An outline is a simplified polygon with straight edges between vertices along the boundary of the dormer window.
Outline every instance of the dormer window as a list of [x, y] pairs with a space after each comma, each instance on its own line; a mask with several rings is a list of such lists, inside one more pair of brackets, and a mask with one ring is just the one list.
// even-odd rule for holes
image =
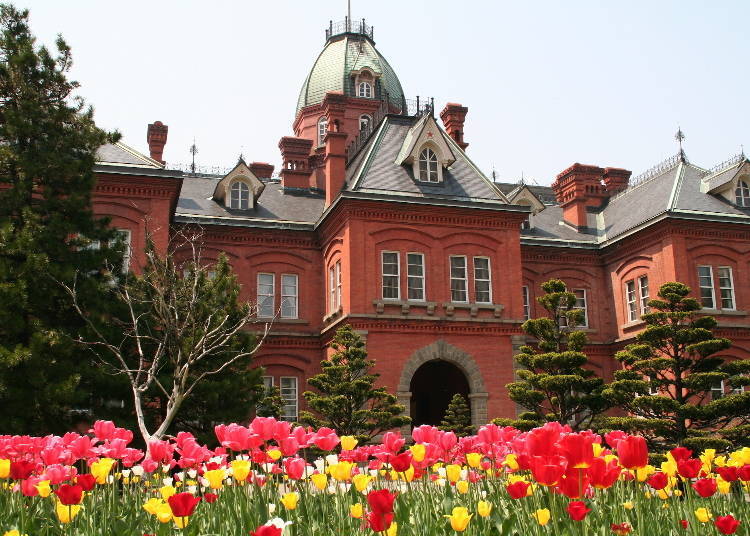
[[419, 180], [423, 182], [431, 182], [435, 183], [440, 182], [438, 159], [434, 151], [431, 148], [427, 147], [420, 152], [418, 163], [419, 161]]
[[327, 131], [328, 123], [327, 117], [324, 116], [319, 118], [318, 123], [318, 146], [323, 145]]
[[359, 121], [360, 131], [365, 133], [369, 132], [372, 126], [372, 117], [366, 114], [360, 115]]
[[750, 207], [750, 188], [745, 180], [741, 180], [737, 182], [737, 186], [735, 190], [736, 204], [741, 207]]
[[241, 181], [237, 181], [232, 184], [230, 191], [230, 209], [248, 210], [249, 206], [250, 189], [247, 184]]
[[360, 82], [358, 85], [357, 96], [363, 98], [372, 98], [372, 84], [369, 82]]

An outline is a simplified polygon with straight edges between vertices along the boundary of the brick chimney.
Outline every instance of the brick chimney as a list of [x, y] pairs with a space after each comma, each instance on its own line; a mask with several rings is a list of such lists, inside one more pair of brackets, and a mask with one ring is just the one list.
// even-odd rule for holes
[[168, 126], [163, 124], [160, 120], [148, 125], [147, 134], [147, 142], [149, 146], [150, 157], [162, 164], [167, 163], [162, 159], [164, 147], [167, 141], [168, 131]]
[[311, 172], [309, 164], [310, 152], [313, 145], [313, 141], [309, 139], [293, 137], [282, 137], [279, 143], [279, 147], [282, 157], [281, 183], [283, 188], [309, 188], [309, 184]]
[[585, 228], [587, 224], [587, 207], [598, 207], [608, 196], [602, 183], [604, 168], [576, 163], [558, 175], [552, 186], [558, 202], [563, 209], [563, 217], [566, 222], [578, 228]]
[[263, 162], [252, 162], [248, 167], [255, 176], [260, 179], [270, 179], [273, 173], [274, 167], [273, 165]]
[[606, 167], [604, 171], [603, 181], [607, 192], [611, 196], [626, 189], [629, 184], [629, 179], [632, 173], [631, 171], [619, 168]]
[[325, 139], [325, 152], [324, 159], [326, 196], [325, 201], [325, 207], [330, 206], [344, 186], [346, 170], [346, 142], [348, 134], [342, 129], [347, 98], [340, 92], [328, 92], [324, 100], [322, 106], [328, 121], [328, 129]]
[[456, 103], [447, 103], [445, 107], [440, 114], [441, 119], [449, 136], [464, 150], [468, 147], [468, 143], [464, 142], [464, 123], [468, 108]]

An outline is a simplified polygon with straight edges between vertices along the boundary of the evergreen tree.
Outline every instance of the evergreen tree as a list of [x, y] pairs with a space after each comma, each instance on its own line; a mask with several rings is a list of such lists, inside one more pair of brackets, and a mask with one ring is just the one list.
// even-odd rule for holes
[[331, 343], [334, 354], [321, 362], [322, 372], [308, 379], [308, 383], [318, 391], [306, 391], [303, 395], [309, 406], [316, 414], [309, 412], [302, 412], [300, 422], [317, 428], [323, 426], [335, 429], [339, 435], [352, 435], [364, 442], [381, 432], [409, 424], [412, 419], [402, 415], [405, 408], [397, 403], [397, 399], [383, 387], [375, 387], [375, 383], [379, 375], [369, 373], [375, 361], [368, 360], [364, 342], [351, 326], [346, 325], [338, 329]]
[[109, 301], [106, 296], [110, 278], [104, 266], [119, 274], [123, 247], [105, 221], [94, 218], [91, 207], [96, 149], [118, 137], [96, 128], [93, 118], [93, 109], [72, 94], [79, 85], [66, 79], [71, 63], [71, 51], [62, 38], [56, 40], [56, 54], [37, 44], [29, 28], [27, 12], [3, 3], [0, 7], [0, 187], [0, 405], [3, 409], [3, 433], [48, 433], [65, 431], [70, 423], [70, 408], [89, 404], [89, 395], [78, 388], [80, 381], [91, 369], [73, 340], [83, 323], [72, 311], [70, 302], [59, 282], [72, 280], [76, 273], [93, 274], [78, 286], [81, 300], [91, 307], [105, 308]]
[[510, 424], [527, 430], [548, 421], [556, 421], [569, 425], [575, 430], [588, 429], [595, 417], [608, 409], [609, 404], [602, 394], [605, 382], [591, 370], [584, 367], [589, 360], [582, 351], [587, 341], [586, 333], [576, 328], [582, 324], [585, 312], [576, 308], [576, 295], [568, 291], [564, 281], [552, 279], [542, 285], [545, 294], [537, 298], [537, 302], [546, 310], [549, 316], [526, 321], [521, 328], [536, 341], [536, 348], [524, 345], [515, 359], [523, 367], [517, 371], [518, 381], [508, 384], [507, 388], [511, 399], [530, 411], [521, 414], [517, 420], [500, 419], [495, 422]]
[[444, 416], [438, 428], [444, 431], [453, 431], [459, 437], [464, 437], [474, 434], [474, 428], [471, 423], [471, 416], [470, 409], [463, 395], [458, 393], [453, 396]]
[[[651, 312], [641, 315], [647, 327], [637, 335], [635, 343], [629, 345], [615, 356], [626, 368], [615, 373], [615, 379], [604, 393], [627, 412], [629, 416], [606, 419], [610, 426], [644, 434], [653, 446], [670, 447], [679, 444], [698, 450], [709, 447], [727, 448], [733, 440], [749, 446], [750, 420], [750, 392], [744, 392], [744, 387], [750, 384], [750, 359], [729, 360], [714, 354], [730, 348], [730, 340], [715, 337], [712, 331], [717, 324], [713, 317], [699, 314], [701, 307], [697, 300], [689, 296], [691, 289], [680, 282], [668, 282], [659, 288], [658, 299], [647, 302]], [[717, 385], [738, 390], [716, 399], [712, 398], [712, 387]]]
[[272, 417], [279, 419], [281, 416], [284, 404], [279, 387], [277, 386], [271, 386], [269, 389], [263, 388], [262, 392], [259, 395], [259, 400], [256, 409], [256, 415], [260, 417]]

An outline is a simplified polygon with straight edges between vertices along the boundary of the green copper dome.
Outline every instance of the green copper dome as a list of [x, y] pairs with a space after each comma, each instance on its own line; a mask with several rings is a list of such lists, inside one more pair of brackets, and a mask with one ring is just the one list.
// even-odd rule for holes
[[404, 94], [400, 83], [395, 73], [384, 57], [380, 54], [369, 37], [355, 33], [343, 33], [330, 38], [315, 62], [301, 89], [296, 110], [296, 115], [304, 107], [321, 103], [327, 92], [337, 91], [349, 95], [355, 95], [351, 73], [367, 68], [373, 72], [377, 80], [373, 97], [380, 100], [387, 96], [390, 103], [401, 111], [405, 107]]

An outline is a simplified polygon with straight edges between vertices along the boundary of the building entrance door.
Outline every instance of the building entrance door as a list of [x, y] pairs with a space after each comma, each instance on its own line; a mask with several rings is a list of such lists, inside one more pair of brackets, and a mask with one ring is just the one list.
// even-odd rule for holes
[[468, 403], [469, 383], [464, 373], [456, 366], [449, 362], [441, 360], [433, 360], [425, 363], [419, 367], [412, 377], [410, 385], [411, 399], [410, 413], [412, 418], [412, 426], [416, 427], [425, 424], [436, 426], [439, 425], [453, 396], [458, 393], [463, 395]]

